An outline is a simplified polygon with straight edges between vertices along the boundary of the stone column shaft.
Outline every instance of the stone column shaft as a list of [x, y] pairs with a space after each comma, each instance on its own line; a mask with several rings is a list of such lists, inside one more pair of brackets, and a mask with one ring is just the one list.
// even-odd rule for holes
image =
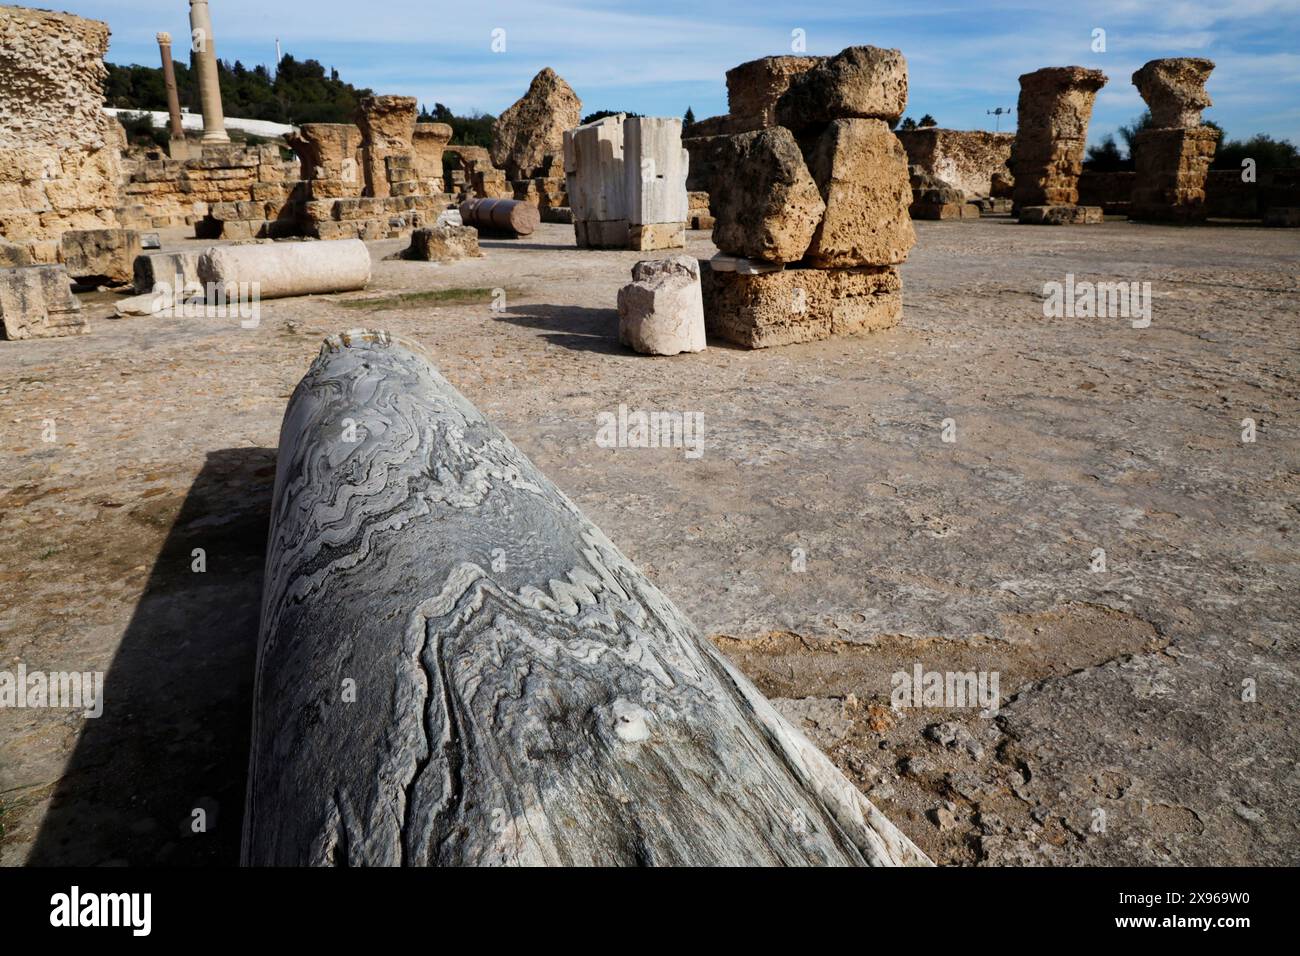
[[204, 126], [204, 143], [220, 143], [229, 142], [229, 137], [225, 131], [219, 84], [219, 77], [208, 0], [190, 0], [190, 18], [195, 65], [197, 71]]
[[182, 138], [184, 134], [177, 87], [174, 70], [171, 46], [171, 37], [169, 33], [164, 32], [156, 34], [160, 49], [163, 74], [167, 95], [169, 115], [170, 133], [173, 138]]

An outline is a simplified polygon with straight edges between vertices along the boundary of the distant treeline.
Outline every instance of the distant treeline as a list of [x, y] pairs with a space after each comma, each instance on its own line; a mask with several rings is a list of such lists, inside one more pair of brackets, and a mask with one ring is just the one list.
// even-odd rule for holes
[[[1203, 120], [1203, 125], [1219, 130], [1220, 137], [1211, 169], [1241, 169], [1243, 159], [1254, 159], [1257, 170], [1289, 169], [1300, 168], [1300, 150], [1288, 140], [1276, 140], [1267, 134], [1259, 133], [1245, 140], [1227, 140], [1221, 128], [1214, 121]], [[1150, 111], [1145, 111], [1130, 124], [1119, 128], [1119, 136], [1124, 142], [1125, 150], [1121, 149], [1114, 136], [1108, 135], [1100, 145], [1089, 147], [1085, 167], [1096, 172], [1129, 171], [1134, 170], [1133, 147], [1137, 133], [1152, 126]]]

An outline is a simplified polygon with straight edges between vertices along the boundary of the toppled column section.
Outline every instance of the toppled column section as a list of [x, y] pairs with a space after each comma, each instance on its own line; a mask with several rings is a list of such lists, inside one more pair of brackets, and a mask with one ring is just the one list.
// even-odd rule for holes
[[[1101, 71], [1077, 66], [1045, 68], [1020, 76], [1021, 90], [1018, 103], [1017, 130], [1009, 163], [1015, 179], [1013, 205], [1022, 222], [1078, 222], [1078, 214], [1037, 211], [1027, 214], [1023, 211], [1031, 207], [1078, 206], [1078, 182], [1084, 158], [1088, 126], [1097, 92], [1108, 80]], [[1084, 213], [1082, 221], [1101, 221], [1101, 211], [1097, 208], [1094, 219]]]
[[564, 132], [564, 162], [577, 246], [587, 248], [629, 248], [645, 251], [667, 248], [685, 248], [688, 207], [686, 184], [689, 158], [681, 144], [681, 121], [674, 118], [629, 117], [621, 113]]
[[1167, 58], [1150, 61], [1132, 75], [1132, 80], [1151, 110], [1152, 126], [1135, 134], [1133, 148], [1135, 174], [1129, 218], [1162, 221], [1191, 222], [1206, 218], [1205, 185], [1220, 133], [1212, 127], [1201, 125], [1201, 111], [1212, 103], [1204, 87], [1215, 63], [1205, 58]]
[[212, 283], [233, 301], [240, 293], [262, 299], [359, 290], [365, 287], [371, 276], [371, 258], [366, 243], [356, 239], [331, 242], [288, 242], [241, 244], [213, 247], [203, 252], [198, 261], [199, 280], [206, 287]]
[[80, 304], [72, 293], [69, 278], [62, 265], [40, 265], [27, 267], [0, 269], [0, 337], [9, 340], [56, 337], [87, 333], [90, 328], [80, 313]]
[[110, 38], [107, 24], [67, 14], [0, 5], [0, 238], [25, 247], [32, 262], [57, 262], [60, 236], [67, 229], [98, 229], [118, 226], [116, 211], [121, 204], [120, 125], [103, 111], [106, 70], [103, 60]]
[[633, 282], [621, 288], [618, 294], [619, 339], [622, 344], [642, 354], [665, 355], [704, 351], [706, 344], [699, 262], [692, 256], [677, 254], [664, 259], [640, 261], [632, 269]]
[[506, 199], [472, 199], [459, 204], [458, 210], [463, 224], [514, 238], [529, 235], [536, 229], [540, 221], [539, 212], [535, 205], [521, 201]]
[[[930, 861], [704, 637], [689, 619], [531, 462], [436, 370], [425, 353], [382, 332], [360, 330], [329, 338], [290, 401], [281, 431], [258, 647], [243, 863], [256, 866], [637, 865], [926, 865]], [[336, 692], [344, 676], [366, 689], [367, 707], [351, 706]], [[355, 426], [355, 441], [338, 440], [345, 422]]]
[[706, 324], [709, 332], [750, 348], [809, 341], [888, 328], [901, 318], [901, 283], [897, 270], [916, 241], [909, 212], [912, 196], [906, 153], [890, 127], [906, 107], [907, 65], [899, 51], [857, 46], [817, 62], [793, 76], [773, 107], [779, 124], [748, 132], [712, 137], [706, 148], [712, 172], [713, 239], [722, 254], [701, 265]]

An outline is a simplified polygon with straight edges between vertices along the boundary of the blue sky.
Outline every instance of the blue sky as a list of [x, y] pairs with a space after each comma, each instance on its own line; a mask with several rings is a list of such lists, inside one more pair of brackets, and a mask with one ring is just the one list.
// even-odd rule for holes
[[[210, 0], [217, 53], [224, 59], [271, 65], [277, 35], [285, 52], [336, 67], [344, 79], [379, 92], [413, 95], [426, 105], [441, 101], [460, 114], [475, 109], [498, 113], [521, 95], [538, 69], [551, 65], [575, 88], [587, 111], [618, 108], [654, 115], [679, 115], [690, 105], [698, 118], [726, 112], [725, 70], [750, 58], [790, 52], [792, 30], [804, 30], [808, 54], [832, 54], [851, 44], [901, 48], [910, 66], [909, 115], [932, 114], [944, 127], [994, 129], [990, 108], [1015, 106], [1019, 74], [1044, 66], [1074, 64], [1100, 68], [1111, 78], [1099, 95], [1090, 132], [1092, 143], [1131, 119], [1144, 107], [1129, 76], [1149, 58], [1185, 55], [1207, 56], [1218, 64], [1207, 85], [1215, 105], [1205, 113], [1236, 139], [1262, 131], [1300, 143], [1300, 0], [995, 0], [973, 3], [945, 0], [879, 3], [874, 0], [821, 0], [805, 4], [753, 2], [731, 5], [703, 0], [653, 0], [613, 3], [590, 0], [459, 0], [453, 3], [416, 0]], [[112, 30], [111, 62], [157, 65], [156, 31], [168, 30], [181, 42], [188, 33], [187, 0], [67, 0], [58, 8], [108, 21]], [[505, 30], [505, 52], [491, 52], [492, 32]], [[1094, 29], [1105, 29], [1106, 52], [1092, 51]]]

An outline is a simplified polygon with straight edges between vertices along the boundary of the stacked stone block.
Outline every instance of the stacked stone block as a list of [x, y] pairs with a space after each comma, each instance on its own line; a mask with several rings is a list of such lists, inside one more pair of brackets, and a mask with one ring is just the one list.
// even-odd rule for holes
[[1130, 212], [1130, 218], [1161, 221], [1190, 222], [1203, 220], [1207, 214], [1205, 186], [1210, 165], [1215, 154], [1219, 133], [1212, 127], [1200, 125], [1201, 110], [1212, 103], [1203, 86], [1214, 67], [1213, 61], [1202, 58], [1168, 58], [1149, 61], [1131, 77], [1150, 109], [1152, 126], [1137, 133], [1133, 145], [1135, 175]]
[[1101, 71], [1077, 66], [1046, 68], [1020, 76], [1021, 90], [1018, 103], [1017, 130], [1009, 163], [1014, 177], [1013, 208], [1023, 222], [1068, 222], [1101, 221], [1101, 210], [1078, 212], [1078, 182], [1084, 158], [1088, 126], [1097, 92], [1108, 80]]
[[891, 328], [901, 319], [901, 281], [897, 270], [916, 241], [908, 208], [912, 200], [906, 152], [890, 128], [906, 106], [907, 67], [899, 51], [855, 46], [797, 73], [767, 112], [782, 124], [719, 137], [708, 149], [715, 170], [711, 199], [715, 223], [712, 238], [722, 254], [703, 265], [702, 278], [706, 322], [711, 333], [752, 349]]

